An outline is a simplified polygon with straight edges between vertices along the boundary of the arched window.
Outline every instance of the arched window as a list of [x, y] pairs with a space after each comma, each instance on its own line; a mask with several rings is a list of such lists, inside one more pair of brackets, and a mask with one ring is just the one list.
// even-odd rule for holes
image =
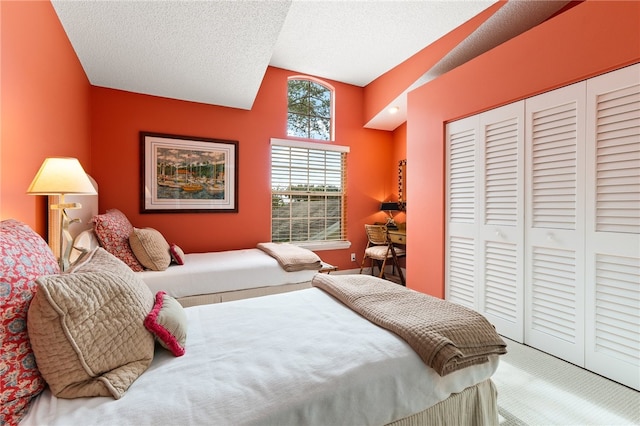
[[288, 107], [287, 136], [329, 141], [333, 139], [333, 88], [308, 78], [293, 77], [288, 80]]

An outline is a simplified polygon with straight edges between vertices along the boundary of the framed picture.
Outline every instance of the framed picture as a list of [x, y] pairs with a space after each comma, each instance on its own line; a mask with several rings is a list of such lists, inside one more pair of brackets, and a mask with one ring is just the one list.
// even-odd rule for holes
[[206, 212], [238, 212], [238, 141], [145, 132], [140, 132], [141, 168], [141, 213], [183, 213]]

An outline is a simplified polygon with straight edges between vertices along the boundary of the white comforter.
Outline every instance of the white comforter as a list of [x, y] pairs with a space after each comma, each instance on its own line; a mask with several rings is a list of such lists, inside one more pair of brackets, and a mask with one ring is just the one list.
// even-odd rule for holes
[[217, 252], [185, 254], [185, 265], [172, 265], [164, 271], [144, 271], [138, 273], [154, 294], [161, 289], [176, 298], [229, 291], [242, 290], [250, 288], [299, 283], [310, 281], [317, 271], [313, 270], [305, 270], [294, 272], [288, 272], [283, 269], [274, 258], [259, 249], [255, 248]]
[[186, 308], [189, 325], [185, 356], [177, 358], [158, 346], [152, 366], [137, 379], [120, 400], [103, 397], [70, 400], [56, 399], [47, 390], [35, 402], [21, 425], [300, 425], [381, 425], [419, 412], [457, 392], [491, 376], [497, 367], [497, 356], [490, 362], [441, 377], [425, 365], [410, 347], [396, 335], [370, 323], [319, 289], [311, 289], [232, 302]]

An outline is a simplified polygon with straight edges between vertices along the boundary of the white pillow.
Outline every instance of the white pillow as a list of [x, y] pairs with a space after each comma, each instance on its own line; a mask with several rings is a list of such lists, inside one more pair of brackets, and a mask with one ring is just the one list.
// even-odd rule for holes
[[100, 246], [99, 242], [96, 235], [92, 229], [88, 229], [80, 233], [75, 237], [72, 245], [73, 249], [70, 255], [70, 262], [74, 263], [84, 255], [92, 251], [96, 248]]

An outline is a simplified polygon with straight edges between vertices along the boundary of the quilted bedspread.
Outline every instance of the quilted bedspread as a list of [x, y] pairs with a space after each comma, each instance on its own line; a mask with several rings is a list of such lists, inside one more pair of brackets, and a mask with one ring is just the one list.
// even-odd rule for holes
[[485, 317], [474, 311], [456, 304], [405, 288], [389, 281], [365, 275], [339, 275], [317, 274], [311, 284], [327, 292], [370, 321], [399, 335], [416, 351], [423, 361], [442, 376], [466, 367], [487, 362], [489, 355], [500, 355], [506, 353], [506, 344]]

